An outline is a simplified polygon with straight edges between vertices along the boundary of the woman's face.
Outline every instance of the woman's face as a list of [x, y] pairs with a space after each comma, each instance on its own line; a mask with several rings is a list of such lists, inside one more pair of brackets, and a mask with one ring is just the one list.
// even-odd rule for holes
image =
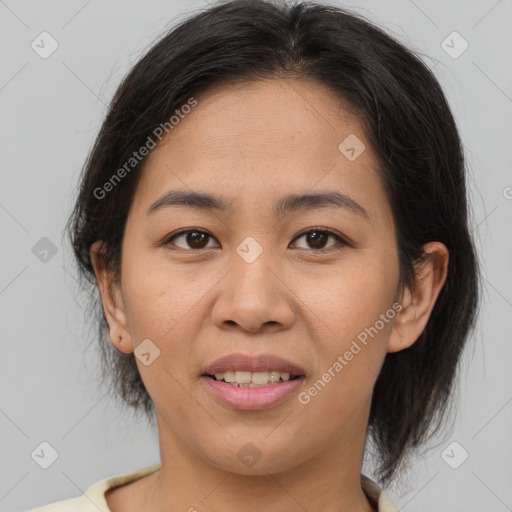
[[[362, 449], [373, 387], [394, 333], [399, 270], [393, 218], [377, 168], [377, 162], [360, 124], [324, 86], [311, 82], [276, 79], [218, 88], [196, 98], [198, 103], [149, 155], [128, 216], [122, 249], [122, 270], [117, 315], [123, 328], [124, 345], [114, 344], [136, 354], [141, 377], [156, 406], [162, 445], [186, 450], [203, 463], [241, 474], [265, 474], [328, 458], [336, 463], [338, 454]], [[205, 375], [216, 372], [229, 380], [237, 377], [265, 383], [265, 370], [292, 373], [291, 379], [261, 387], [238, 388]], [[209, 195], [227, 208], [216, 208], [213, 201], [172, 204], [170, 192]], [[218, 360], [231, 355], [233, 359], [212, 368]], [[331, 201], [316, 195], [330, 195]]]

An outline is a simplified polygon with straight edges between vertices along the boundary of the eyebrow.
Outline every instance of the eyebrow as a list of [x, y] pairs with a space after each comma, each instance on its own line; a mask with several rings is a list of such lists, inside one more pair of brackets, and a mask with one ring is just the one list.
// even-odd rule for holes
[[[369, 215], [364, 207], [349, 196], [337, 191], [321, 191], [321, 192], [310, 194], [290, 194], [281, 198], [276, 204], [274, 208], [274, 216], [280, 216], [290, 212], [302, 210], [323, 208], [328, 207], [335, 207], [349, 210], [369, 220]], [[146, 212], [146, 216], [149, 216], [160, 210], [169, 207], [188, 207], [198, 210], [207, 211], [216, 210], [224, 212], [233, 212], [232, 203], [227, 201], [221, 197], [205, 193], [198, 192], [190, 190], [172, 190], [167, 192], [153, 203]]]

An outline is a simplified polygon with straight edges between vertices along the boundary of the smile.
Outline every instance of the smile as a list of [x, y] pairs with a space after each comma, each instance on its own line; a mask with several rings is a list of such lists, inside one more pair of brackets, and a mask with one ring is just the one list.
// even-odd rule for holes
[[217, 373], [213, 376], [209, 375], [210, 378], [215, 378], [215, 380], [224, 382], [237, 387], [250, 387], [248, 388], [263, 387], [269, 385], [274, 385], [280, 382], [284, 382], [298, 378], [298, 376], [293, 376], [289, 373], [275, 370], [256, 372], [234, 370]]

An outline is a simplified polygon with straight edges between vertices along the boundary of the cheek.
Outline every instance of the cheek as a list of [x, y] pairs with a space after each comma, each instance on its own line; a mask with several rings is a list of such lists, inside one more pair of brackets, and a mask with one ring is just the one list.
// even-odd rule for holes
[[[186, 273], [171, 269], [171, 266], [156, 262], [149, 255], [138, 258], [133, 254], [123, 262], [123, 290], [127, 323], [135, 347], [145, 339], [149, 339], [158, 347], [159, 355], [147, 366], [136, 358], [139, 372], [146, 388], [160, 413], [167, 410], [180, 410], [186, 425], [201, 420], [201, 412], [190, 406], [190, 396], [188, 392], [190, 368], [195, 368], [197, 361], [194, 341], [200, 338], [201, 324], [197, 317], [205, 289], [194, 285], [200, 280]], [[167, 418], [177, 432], [181, 427], [181, 423], [172, 418]], [[188, 435], [186, 430], [180, 433], [185, 439]]]
[[130, 321], [135, 323], [134, 328], [138, 330], [143, 327], [152, 331], [156, 329], [168, 330], [189, 310], [197, 299], [193, 292], [195, 278], [166, 263], [163, 257], [155, 257], [159, 251], [154, 251], [133, 250], [128, 243], [123, 250], [126, 255], [123, 260], [122, 275], [125, 306]]
[[[384, 264], [384, 259], [375, 257], [368, 252], [367, 254], [360, 253], [345, 261], [339, 268], [322, 275], [309, 275], [297, 281], [298, 293], [305, 304], [314, 314], [319, 329], [317, 339], [327, 351], [340, 350], [360, 333], [374, 324], [392, 306], [398, 283], [398, 267], [392, 264], [392, 258]], [[387, 330], [382, 328], [385, 334]]]
[[213, 285], [214, 276], [207, 280], [213, 282], [209, 286], [190, 269], [184, 270], [176, 268], [148, 256], [137, 257], [133, 254], [123, 262], [123, 291], [128, 328], [136, 345], [146, 338], [152, 340], [160, 349], [163, 363], [173, 374], [183, 372], [192, 356], [192, 349], [202, 327], [198, 317], [202, 304], [201, 300]]
[[398, 269], [394, 266], [389, 267], [389, 260], [384, 267], [384, 259], [366, 258], [361, 256], [332, 276], [321, 287], [303, 287], [309, 290], [304, 299], [310, 310], [311, 325], [316, 325], [317, 329], [313, 336], [319, 363], [315, 377], [317, 383], [304, 398], [304, 403], [311, 399], [319, 414], [322, 409], [336, 421], [349, 411], [353, 411], [370, 398], [376, 378], [386, 354], [387, 343], [396, 314], [393, 307], [398, 277]]
[[324, 333], [315, 335], [315, 354], [318, 358], [318, 370], [310, 379], [299, 398], [304, 431], [318, 428], [317, 421], [321, 416], [323, 436], [335, 438], [351, 424], [354, 418], [358, 418], [359, 424], [353, 428], [365, 428], [365, 417], [360, 415], [363, 408], [369, 407], [375, 383], [386, 354], [387, 342], [395, 313], [392, 307], [393, 294], [383, 285], [378, 288], [374, 286], [361, 289], [355, 285], [347, 286], [334, 297], [329, 310], [323, 310], [323, 321], [329, 325], [328, 332], [322, 325], [318, 328]]

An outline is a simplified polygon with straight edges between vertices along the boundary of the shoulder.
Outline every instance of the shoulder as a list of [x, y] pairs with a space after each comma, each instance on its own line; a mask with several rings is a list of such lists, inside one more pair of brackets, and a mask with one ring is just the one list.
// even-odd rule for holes
[[399, 512], [399, 510], [390, 497], [377, 483], [365, 475], [361, 475], [361, 485], [363, 490], [372, 504], [377, 510], [379, 512]]
[[111, 512], [107, 504], [105, 497], [105, 493], [109, 490], [121, 485], [131, 482], [139, 478], [160, 469], [160, 464], [135, 471], [118, 474], [99, 481], [90, 486], [81, 496], [55, 502], [25, 511], [28, 512]]
[[[25, 512], [93, 512], [98, 512], [98, 509], [95, 504], [89, 501], [85, 494], [81, 496], [52, 503], [39, 507], [31, 509]], [[103, 512], [107, 512], [109, 511], [100, 509]]]

